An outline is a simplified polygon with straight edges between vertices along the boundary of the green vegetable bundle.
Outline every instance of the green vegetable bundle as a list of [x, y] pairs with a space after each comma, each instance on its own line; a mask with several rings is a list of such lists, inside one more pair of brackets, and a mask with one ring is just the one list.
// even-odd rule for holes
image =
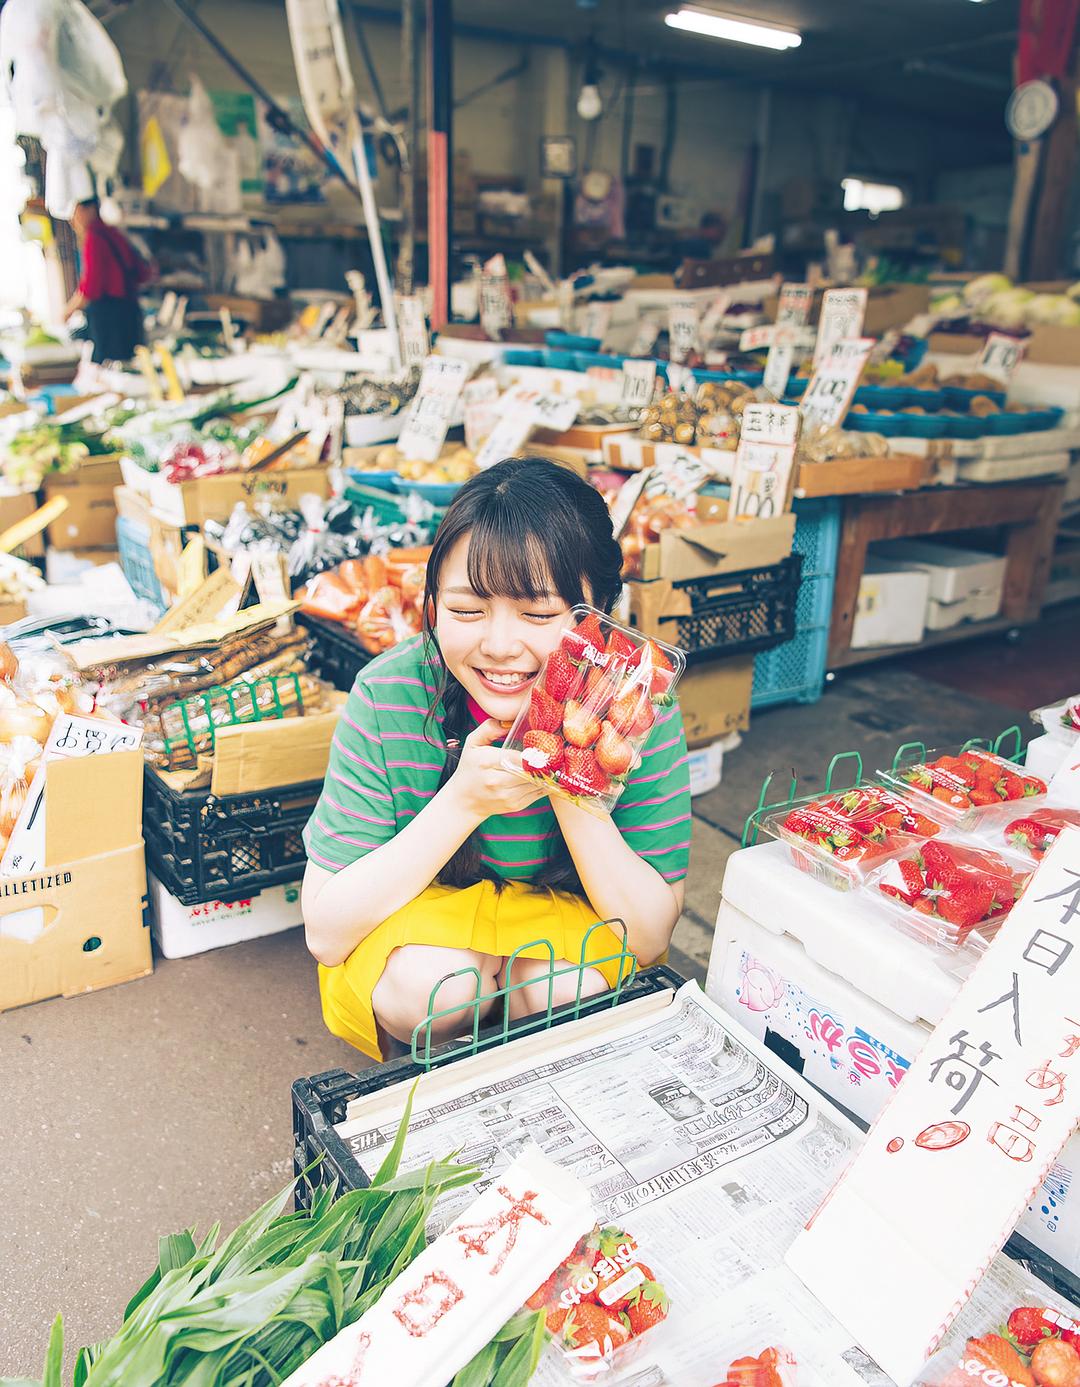
[[[360, 1318], [425, 1245], [425, 1225], [440, 1194], [473, 1183], [480, 1172], [444, 1160], [404, 1175], [398, 1173], [411, 1101], [394, 1145], [370, 1187], [336, 1196], [329, 1187], [315, 1193], [310, 1210], [284, 1213], [294, 1187], [290, 1185], [238, 1227], [219, 1247], [217, 1225], [197, 1244], [192, 1229], [160, 1239], [158, 1266], [127, 1306], [121, 1328], [109, 1342], [80, 1350], [74, 1368], [74, 1387], [275, 1387], [343, 1328]], [[524, 1387], [534, 1371], [544, 1344], [543, 1315], [523, 1313], [515, 1317], [455, 1378], [450, 1387]], [[41, 1382], [0, 1378], [0, 1387], [62, 1387], [63, 1329], [59, 1315], [53, 1326]]]

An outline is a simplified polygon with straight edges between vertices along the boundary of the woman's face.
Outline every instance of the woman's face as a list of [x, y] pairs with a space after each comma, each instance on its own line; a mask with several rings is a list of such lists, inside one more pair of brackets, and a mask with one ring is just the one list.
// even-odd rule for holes
[[438, 643], [448, 670], [490, 717], [509, 723], [516, 717], [546, 656], [559, 644], [569, 604], [553, 590], [538, 599], [519, 599], [501, 596], [481, 597], [472, 590], [468, 574], [469, 535], [464, 535], [448, 553], [440, 571], [435, 627]]

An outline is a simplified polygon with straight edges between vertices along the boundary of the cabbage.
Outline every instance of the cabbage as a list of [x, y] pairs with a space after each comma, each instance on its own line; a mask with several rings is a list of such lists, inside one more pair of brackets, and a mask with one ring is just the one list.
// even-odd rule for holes
[[946, 318], [954, 318], [964, 316], [966, 312], [964, 300], [959, 294], [951, 293], [931, 302], [931, 311]]
[[964, 300], [971, 308], [982, 308], [991, 297], [1013, 288], [1011, 280], [1005, 275], [998, 272], [980, 276], [972, 280], [964, 287], [963, 294]]
[[1031, 291], [1011, 287], [992, 295], [982, 304], [979, 311], [986, 321], [995, 327], [1003, 329], [1015, 329], [1025, 327], [1026, 307], [1035, 296]]
[[1028, 325], [1080, 326], [1080, 303], [1063, 294], [1037, 294], [1026, 304], [1025, 319]]

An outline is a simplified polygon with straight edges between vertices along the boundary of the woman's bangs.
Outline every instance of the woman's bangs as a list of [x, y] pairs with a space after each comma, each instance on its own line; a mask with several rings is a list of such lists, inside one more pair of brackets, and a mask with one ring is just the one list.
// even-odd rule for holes
[[558, 571], [565, 566], [554, 534], [546, 542], [531, 528], [524, 531], [518, 526], [500, 523], [502, 518], [497, 515], [480, 517], [471, 532], [468, 555], [468, 574], [471, 587], [481, 597], [503, 596], [517, 600], [539, 601], [555, 592], [571, 603], [580, 600], [580, 578], [576, 584], [577, 592], [564, 592], [565, 574]]

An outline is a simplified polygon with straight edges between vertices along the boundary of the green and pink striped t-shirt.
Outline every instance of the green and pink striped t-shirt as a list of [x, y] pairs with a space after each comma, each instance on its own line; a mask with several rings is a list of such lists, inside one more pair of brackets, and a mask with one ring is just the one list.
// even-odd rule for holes
[[[429, 722], [428, 708], [437, 689], [438, 667], [426, 654], [422, 637], [414, 637], [375, 659], [358, 675], [335, 731], [324, 789], [304, 834], [308, 855], [317, 865], [335, 872], [390, 840], [435, 795], [446, 758], [441, 705]], [[659, 716], [612, 818], [630, 846], [670, 883], [683, 879], [688, 871], [691, 819], [687, 755], [681, 715], [676, 705]], [[528, 880], [551, 858], [560, 830], [547, 798], [524, 810], [488, 818], [479, 827], [482, 860], [505, 880]]]

